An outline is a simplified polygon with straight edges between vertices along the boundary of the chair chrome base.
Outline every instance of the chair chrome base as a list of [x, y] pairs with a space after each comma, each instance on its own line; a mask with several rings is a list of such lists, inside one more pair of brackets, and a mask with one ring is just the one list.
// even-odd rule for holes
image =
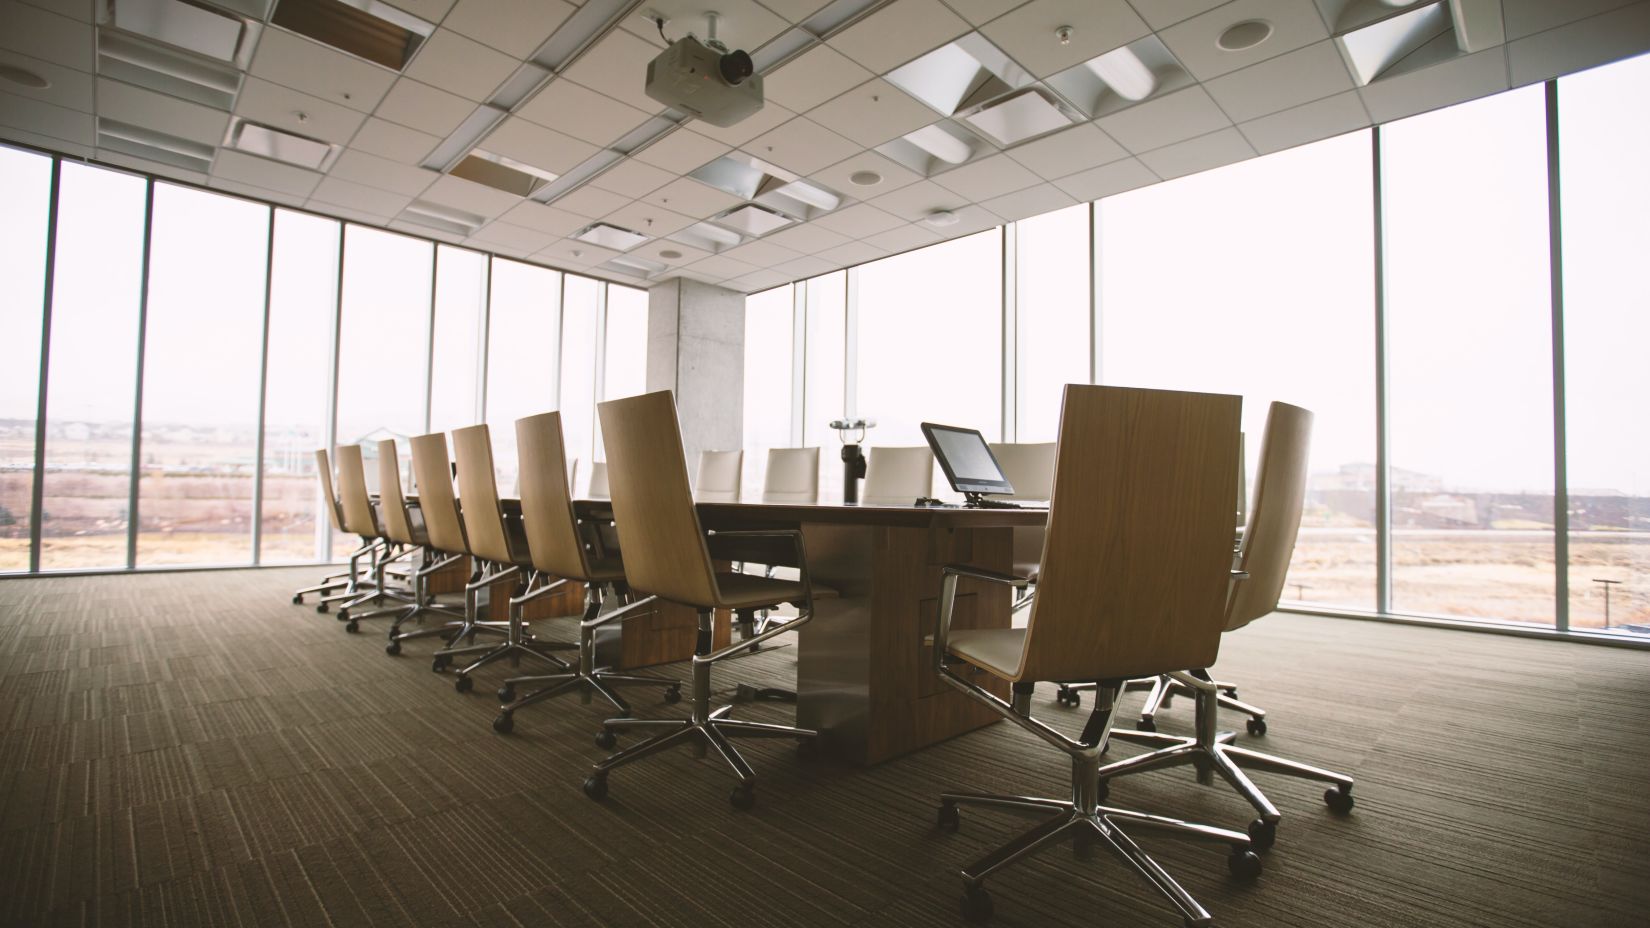
[[[466, 585], [466, 627], [456, 630], [447, 647], [435, 653], [431, 668], [437, 672], [445, 670], [454, 657], [480, 655], [456, 672], [454, 689], [460, 693], [468, 692], [474, 687], [470, 674], [481, 667], [507, 657], [517, 666], [523, 655], [548, 661], [564, 671], [572, 666], [549, 652], [577, 647], [569, 643], [540, 641], [530, 634], [522, 617], [521, 603], [557, 588], [566, 582], [559, 580], [508, 601], [508, 622], [482, 622], [471, 619], [477, 612], [476, 596], [479, 590], [521, 573], [519, 567], [512, 566], [502, 570], [483, 569], [480, 577]], [[505, 639], [502, 643], [457, 646], [461, 638], [474, 636], [479, 631], [504, 632]]]
[[[718, 651], [713, 650], [712, 611], [700, 610], [698, 620], [698, 640], [693, 664], [691, 717], [687, 719], [608, 719], [597, 737], [598, 746], [612, 748], [617, 733], [638, 731], [659, 733], [642, 742], [613, 754], [596, 764], [583, 786], [588, 797], [599, 801], [607, 796], [609, 771], [676, 746], [692, 745], [701, 750], [708, 746], [716, 751], [740, 780], [729, 797], [734, 808], [746, 810], [755, 804], [755, 771], [733, 745], [729, 737], [796, 738], [802, 742], [801, 749], [810, 751], [818, 736], [817, 731], [789, 726], [730, 719], [731, 704], [710, 709], [710, 671], [713, 664], [750, 646], [744, 639]], [[758, 642], [786, 630], [778, 626], [754, 638]], [[651, 603], [656, 597], [648, 597], [626, 607], [626, 611]]]
[[[1156, 677], [1129, 681], [1128, 689], [1148, 688], [1149, 692], [1136, 723], [1136, 730], [1148, 732], [1156, 731], [1155, 716], [1162, 710], [1168, 708], [1175, 695], [1195, 696], [1194, 689], [1166, 674]], [[1236, 685], [1216, 681], [1219, 707], [1242, 712], [1249, 716], [1246, 726], [1252, 736], [1265, 736], [1267, 729], [1266, 710], [1238, 700]], [[1093, 690], [1093, 684], [1069, 684], [1061, 683], [1055, 699], [1062, 705], [1076, 707], [1081, 704], [1081, 691]], [[1192, 675], [1207, 680], [1207, 671], [1191, 671]]]
[[1354, 806], [1352, 777], [1230, 744], [1230, 734], [1216, 731], [1216, 712], [1219, 684], [1186, 674], [1172, 674], [1178, 684], [1194, 693], [1197, 703], [1197, 734], [1193, 737], [1180, 737], [1152, 732], [1116, 730], [1110, 736], [1116, 740], [1147, 745], [1159, 749], [1101, 767], [1098, 773], [1103, 783], [1113, 778], [1149, 770], [1192, 764], [1196, 766], [1199, 782], [1210, 783], [1217, 772], [1260, 813], [1247, 829], [1257, 849], [1264, 851], [1274, 843], [1281, 814], [1245, 773], [1243, 767], [1332, 784], [1323, 798], [1332, 810], [1339, 813], [1349, 812]]
[[[647, 675], [619, 673], [595, 666], [594, 630], [620, 617], [620, 610], [601, 617], [600, 610], [603, 600], [601, 586], [587, 583], [587, 606], [580, 625], [579, 664], [559, 674], [511, 677], [499, 688], [500, 712], [492, 724], [496, 732], [507, 734], [513, 730], [513, 716], [516, 711], [531, 704], [578, 691], [584, 704], [589, 704], [592, 694], [599, 694], [615, 707], [622, 717], [630, 717], [630, 705], [615, 691], [614, 687], [632, 685], [656, 685], [666, 687], [664, 698], [667, 703], [677, 703], [681, 697], [681, 683], [675, 680]], [[518, 700], [515, 695], [517, 687], [535, 685], [539, 687]]]

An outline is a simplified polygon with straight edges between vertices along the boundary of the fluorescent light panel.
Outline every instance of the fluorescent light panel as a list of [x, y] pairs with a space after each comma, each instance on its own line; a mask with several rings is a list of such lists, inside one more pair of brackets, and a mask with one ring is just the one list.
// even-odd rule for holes
[[111, 4], [111, 23], [114, 27], [224, 62], [236, 62], [247, 24], [241, 19], [178, 0], [121, 0]]
[[1040, 89], [1030, 88], [1011, 97], [992, 103], [962, 118], [1007, 147], [1071, 125], [1073, 121]]
[[1359, 85], [1367, 85], [1395, 64], [1450, 29], [1452, 24], [1447, 5], [1441, 1], [1406, 11], [1335, 37]]
[[151, 90], [222, 110], [232, 109], [241, 81], [241, 74], [235, 67], [206, 60], [145, 39], [111, 30], [98, 30], [99, 74]]
[[236, 118], [231, 122], [227, 146], [247, 153], [316, 171], [324, 171], [338, 152], [338, 146], [278, 129]]
[[516, 196], [525, 198], [557, 179], [556, 174], [507, 157], [480, 149], [476, 149], [451, 169], [451, 174]]
[[573, 236], [577, 240], [619, 251], [626, 251], [648, 241], [649, 237], [633, 231], [604, 223], [595, 223]]
[[279, 0], [271, 23], [353, 55], [397, 71], [402, 71], [422, 43], [434, 30], [434, 25], [377, 0]]
[[758, 237], [793, 223], [793, 219], [778, 212], [761, 207], [747, 204], [736, 208], [714, 219], [715, 223], [751, 237]]

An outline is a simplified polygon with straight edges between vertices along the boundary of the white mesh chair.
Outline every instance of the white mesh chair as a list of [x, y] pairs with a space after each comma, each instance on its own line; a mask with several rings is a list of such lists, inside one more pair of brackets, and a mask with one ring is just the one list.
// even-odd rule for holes
[[870, 505], [911, 506], [917, 498], [931, 496], [934, 461], [932, 452], [927, 445], [911, 447], [877, 447], [870, 449], [861, 502]]

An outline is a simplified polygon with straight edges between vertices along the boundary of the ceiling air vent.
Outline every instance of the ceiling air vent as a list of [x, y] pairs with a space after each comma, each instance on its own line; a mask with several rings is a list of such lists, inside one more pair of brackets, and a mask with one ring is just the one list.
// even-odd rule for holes
[[241, 81], [241, 74], [235, 67], [187, 54], [160, 44], [112, 30], [99, 30], [98, 45], [100, 75], [225, 111], [232, 109]]
[[996, 100], [963, 117], [970, 124], [1006, 147], [1070, 126], [1076, 121], [1050, 94], [1040, 88], [1032, 87], [1002, 99]]
[[402, 218], [410, 222], [451, 234], [466, 237], [470, 236], [486, 222], [486, 218], [443, 205], [422, 200], [416, 200], [403, 209]]
[[422, 43], [435, 30], [432, 24], [376, 0], [279, 0], [271, 23], [364, 59], [398, 71], [402, 70]]
[[312, 170], [324, 172], [329, 169], [341, 149], [337, 145], [237, 118], [232, 120], [225, 143], [229, 147], [254, 155]]
[[209, 173], [214, 155], [213, 146], [177, 137], [152, 129], [120, 122], [106, 118], [99, 118], [97, 142], [99, 148], [149, 160], [200, 173]]
[[753, 205], [744, 205], [733, 209], [715, 218], [713, 222], [751, 237], [759, 237], [795, 222], [793, 219], [778, 212]]
[[575, 234], [572, 238], [592, 244], [618, 251], [626, 251], [647, 241], [648, 236], [629, 230], [603, 223], [596, 223]]
[[245, 18], [182, 0], [110, 0], [105, 26], [152, 40], [208, 58], [232, 64], [243, 69], [248, 66], [261, 25]]

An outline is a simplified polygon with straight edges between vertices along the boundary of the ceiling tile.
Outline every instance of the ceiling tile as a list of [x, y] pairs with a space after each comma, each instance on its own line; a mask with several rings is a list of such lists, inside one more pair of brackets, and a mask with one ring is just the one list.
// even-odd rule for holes
[[97, 80], [98, 116], [155, 130], [215, 147], [223, 141], [229, 121], [228, 113], [104, 78]]
[[393, 0], [390, 5], [396, 7], [432, 23], [440, 23], [454, 5], [455, 0]]
[[[1207, 80], [1328, 38], [1328, 32], [1321, 14], [1313, 0], [1236, 0], [1161, 31], [1159, 37], [1190, 74], [1199, 80]], [[1231, 26], [1248, 20], [1262, 20], [1272, 25], [1272, 32], [1265, 40], [1248, 49], [1228, 51], [1218, 45], [1219, 36]]]
[[686, 128], [679, 128], [632, 156], [655, 167], [685, 175], [728, 151], [729, 147]]
[[94, 31], [90, 24], [19, 3], [0, 3], [0, 47], [85, 72], [93, 72]]
[[1074, 205], [1076, 200], [1051, 184], [1041, 184], [1036, 186], [984, 201], [980, 204], [1005, 220], [1017, 221]]
[[605, 146], [646, 121], [649, 114], [571, 81], [558, 79], [551, 81], [517, 111], [518, 116], [598, 146]]
[[88, 113], [94, 112], [94, 77], [88, 73], [16, 52], [0, 52], [0, 62], [30, 70], [47, 80], [51, 86], [43, 88], [32, 88], [9, 82], [5, 85], [8, 91], [16, 95], [43, 103]]
[[680, 178], [642, 197], [645, 202], [663, 207], [696, 218], [704, 218], [730, 208], [743, 201], [739, 198], [690, 178]]
[[820, 275], [836, 269], [837, 265], [818, 257], [805, 255], [777, 264], [772, 269], [785, 275], [794, 280]]
[[22, 0], [26, 3], [69, 18], [88, 23], [95, 21], [93, 0]]
[[1139, 153], [1229, 126], [1231, 122], [1201, 87], [1194, 86], [1159, 98], [1150, 100], [1098, 120], [1097, 125], [1111, 137], [1133, 152]]
[[330, 176], [408, 196], [417, 196], [442, 176], [438, 172], [389, 160], [358, 150], [351, 149], [342, 152], [329, 172]]
[[1028, 0], [944, 0], [947, 6], [973, 24], [979, 26], [991, 21], [1015, 8], [1023, 5]]
[[[1035, 0], [984, 26], [980, 31], [1029, 71], [1042, 77], [1067, 69], [1148, 34], [1150, 30], [1125, 0]], [[1073, 32], [1065, 45], [1055, 35], [1060, 26], [1070, 26]]]
[[181, 169], [175, 166], [132, 156], [120, 152], [103, 149], [97, 149], [96, 158], [100, 161], [108, 164], [154, 175], [201, 185], [209, 184], [210, 177], [205, 173]]
[[317, 185], [311, 195], [312, 200], [363, 211], [385, 219], [395, 216], [411, 201], [412, 196], [398, 194], [352, 182], [329, 175]]
[[0, 92], [0, 127], [7, 128], [3, 134], [6, 138], [82, 157], [89, 157], [93, 154], [94, 132], [94, 118], [89, 114]]
[[829, 45], [877, 74], [882, 74], [969, 31], [968, 24], [937, 0], [893, 0], [893, 2], [832, 37]]
[[931, 181], [922, 181], [871, 200], [872, 205], [909, 221], [917, 221], [938, 210], [957, 210], [968, 202], [966, 198]]
[[966, 164], [933, 178], [933, 182], [971, 201], [977, 202], [1031, 186], [1039, 182], [1040, 178], [1022, 165], [1005, 155], [997, 154]]
[[864, 239], [875, 234], [904, 225], [906, 221], [870, 204], [860, 203], [837, 210], [813, 221], [816, 226], [840, 233], [855, 239]]
[[1080, 201], [1091, 201], [1132, 189], [1155, 183], [1160, 179], [1138, 159], [1130, 158], [1086, 171], [1055, 181], [1056, 186]]
[[1518, 86], [1548, 79], [1643, 53], [1650, 44], [1650, 4], [1641, 3], [1510, 43], [1507, 48], [1512, 84]]
[[[715, 35], [730, 49], [753, 51], [779, 34], [789, 25], [789, 21], [754, 0], [719, 0], [712, 8], [702, 0], [650, 0], [640, 12], [651, 11], [666, 18], [664, 33], [672, 42], [690, 33], [702, 37], [709, 34], [708, 22], [704, 12], [714, 8], [719, 14]], [[665, 46], [656, 26], [640, 15], [625, 18], [623, 27], [661, 49]]]
[[796, 113], [768, 99], [759, 111], [730, 127], [717, 127], [701, 120], [694, 120], [689, 123], [696, 132], [729, 145], [737, 147], [793, 118]]
[[860, 151], [861, 147], [804, 117], [798, 117], [755, 139], [744, 147], [745, 151], [799, 175], [811, 174]]
[[259, 41], [249, 74], [364, 113], [369, 113], [377, 106], [397, 77], [394, 72], [321, 44], [274, 27], [265, 27]]
[[402, 233], [454, 244], [462, 243], [463, 237], [413, 221], [402, 219], [396, 219], [388, 223], [386, 228]]
[[721, 280], [740, 276], [760, 269], [754, 266], [722, 255], [713, 255], [687, 266], [687, 269]]
[[557, 238], [564, 237], [588, 225], [589, 219], [557, 208], [531, 201], [524, 201], [499, 216], [500, 220], [542, 232]]
[[408, 165], [419, 163], [429, 154], [440, 139], [434, 136], [371, 116], [362, 126], [350, 143], [350, 147]]
[[289, 206], [304, 207], [307, 198], [303, 195], [298, 195], [240, 181], [219, 177], [211, 177], [206, 184], [210, 188], [238, 195]]
[[935, 111], [879, 78], [860, 85], [809, 112], [809, 118], [866, 148], [871, 148], [937, 121]]
[[1211, 134], [1169, 145], [1140, 156], [1140, 160], [1156, 174], [1166, 179], [1192, 174], [1252, 157], [1257, 153], [1235, 127], [1217, 131]]
[[591, 179], [590, 184], [603, 189], [635, 199], [641, 198], [674, 180], [675, 174], [627, 157]]
[[456, 208], [463, 211], [489, 218], [496, 217], [522, 202], [522, 198], [458, 177], [448, 175], [442, 177], [420, 194], [419, 199]]
[[235, 113], [259, 123], [328, 142], [347, 144], [366, 118], [363, 114], [340, 105], [254, 77], [247, 77], [235, 104]]
[[[829, 188], [852, 197], [865, 199], [886, 193], [922, 179], [920, 175], [873, 151], [865, 151], [811, 174], [812, 178]], [[870, 186], [860, 186], [852, 181], [852, 175], [867, 171], [880, 175], [882, 180]]]
[[477, 106], [466, 99], [403, 76], [394, 84], [375, 114], [379, 117], [444, 138], [452, 133]]
[[786, 261], [794, 260], [802, 256], [792, 250], [765, 240], [757, 240], [734, 247], [722, 253], [726, 256], [758, 267], [769, 268]]
[[1226, 3], [1229, 0], [1131, 0], [1131, 4], [1142, 18], [1155, 30], [1159, 30]]
[[505, 247], [518, 254], [532, 254], [552, 244], [558, 237], [543, 232], [501, 221], [495, 221], [483, 227], [472, 235], [471, 239], [487, 244]]
[[632, 199], [599, 188], [586, 185], [554, 200], [552, 205], [556, 208], [593, 219], [603, 216], [624, 206]]
[[[675, 267], [689, 264], [710, 256], [710, 252], [699, 249], [670, 240], [659, 240], [644, 243], [631, 250], [628, 254], [649, 260], [663, 263]], [[671, 252], [673, 256], [666, 256], [664, 252]]]
[[1239, 128], [1259, 153], [1266, 154], [1369, 126], [1372, 122], [1358, 94], [1350, 91], [1241, 124]]
[[214, 162], [212, 173], [216, 178], [249, 184], [299, 197], [308, 197], [323, 178], [321, 174], [285, 164], [257, 157], [233, 150], [220, 150]]
[[1377, 80], [1359, 91], [1370, 114], [1378, 124], [1495, 93], [1507, 89], [1509, 80], [1506, 65], [1506, 46], [1498, 46], [1485, 51], [1448, 60], [1428, 68]]
[[652, 238], [661, 238], [669, 235], [696, 222], [696, 218], [689, 217], [655, 205], [638, 201], [630, 203], [602, 217], [602, 221], [646, 235]]
[[824, 260], [842, 266], [866, 263], [887, 256], [887, 252], [873, 245], [863, 242], [849, 242], [849, 243], [826, 250], [817, 256]]
[[528, 58], [573, 11], [574, 7], [559, 0], [460, 0], [442, 22], [443, 27], [456, 31], [520, 59]]
[[762, 5], [781, 16], [791, 23], [799, 23], [824, 6], [827, 0], [762, 0]]
[[763, 269], [723, 282], [723, 286], [745, 293], [753, 293], [783, 285], [791, 281], [790, 277], [781, 272], [768, 269]]
[[506, 119], [482, 140], [479, 147], [489, 152], [501, 155], [560, 175], [593, 156], [598, 150], [592, 145], [535, 124], [518, 117], [513, 116]]
[[825, 250], [848, 243], [851, 239], [810, 222], [772, 233], [764, 239], [768, 241], [804, 255], [815, 255]]
[[864, 241], [892, 253], [906, 251], [932, 244], [940, 240], [940, 236], [920, 223], [904, 223], [899, 227], [867, 237]]
[[485, 102], [502, 82], [513, 74], [520, 61], [449, 29], [443, 28], [435, 31], [419, 48], [415, 56], [404, 72], [408, 76], [476, 102]]
[[644, 89], [644, 78], [647, 64], [657, 53], [657, 49], [625, 30], [614, 30], [564, 72], [566, 78], [651, 114], [659, 113], [665, 107], [647, 96]]
[[1204, 88], [1233, 121], [1242, 122], [1338, 93], [1354, 89], [1351, 76], [1334, 42], [1326, 40], [1206, 82]]
[[766, 99], [776, 101], [797, 112], [806, 111], [872, 78], [873, 74], [827, 45], [817, 45], [764, 77], [764, 94]]
[[1558, 2], [1551, 0], [1501, 0], [1506, 34], [1509, 41], [1548, 30], [1630, 4], [1632, 0], [1565, 0]]
[[576, 267], [590, 267], [603, 263], [622, 253], [617, 251], [593, 245], [574, 239], [563, 239], [534, 254], [539, 258]]
[[1083, 124], [1010, 149], [1006, 155], [1045, 178], [1050, 180], [1126, 157], [1129, 153], [1093, 124]]

